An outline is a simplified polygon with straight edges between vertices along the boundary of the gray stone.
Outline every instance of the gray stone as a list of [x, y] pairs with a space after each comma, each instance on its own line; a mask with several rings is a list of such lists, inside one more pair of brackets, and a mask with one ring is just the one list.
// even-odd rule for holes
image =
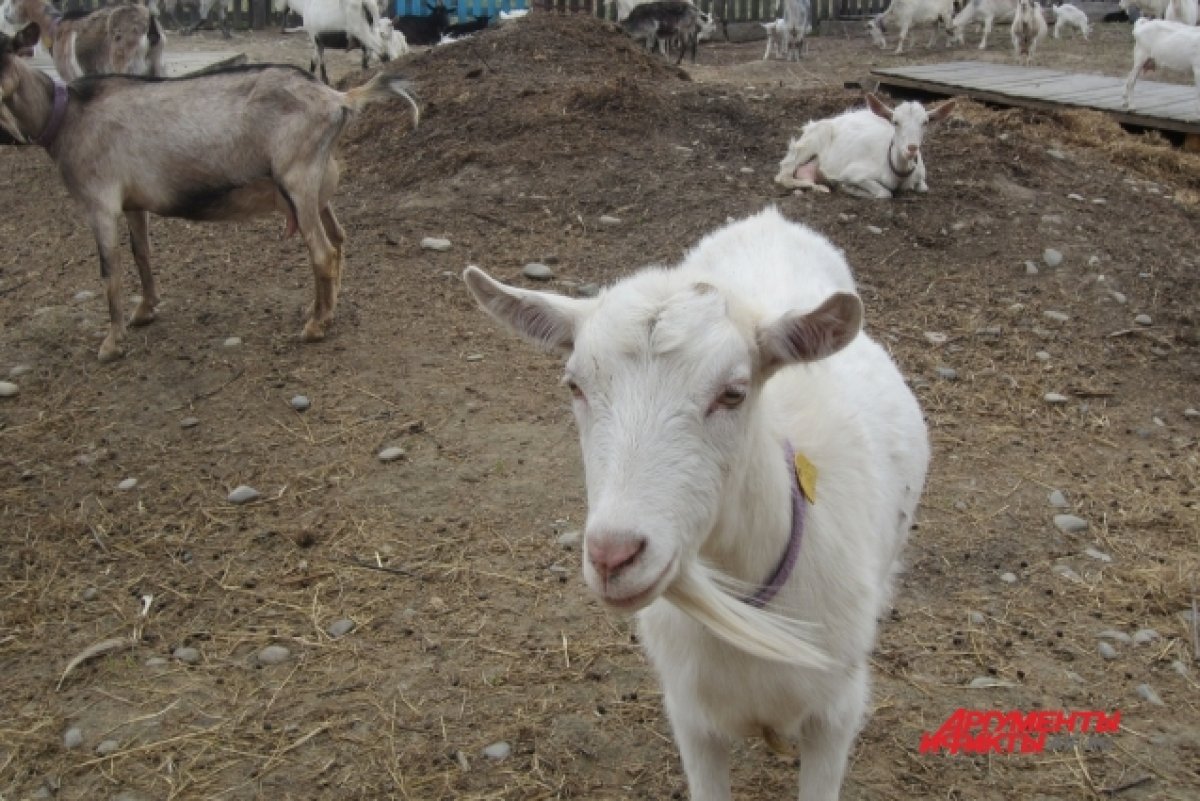
[[541, 263], [533, 262], [525, 265], [522, 270], [522, 274], [526, 277], [534, 280], [545, 281], [552, 279], [554, 276], [554, 271], [548, 266]]
[[569, 530], [561, 533], [557, 538], [557, 542], [565, 548], [569, 549], [578, 545], [582, 539], [582, 532], [579, 530]]
[[421, 240], [420, 245], [422, 249], [430, 250], [440, 252], [448, 251], [451, 247], [451, 243], [448, 239], [432, 237], [426, 237]]
[[1084, 549], [1084, 554], [1091, 558], [1104, 563], [1112, 563], [1112, 556], [1091, 546], [1090, 546]]
[[492, 744], [483, 749], [483, 755], [489, 759], [499, 761], [508, 757], [511, 753], [511, 746], [506, 742], [501, 741]]
[[934, 370], [939, 378], [945, 380], [955, 380], [958, 378], [958, 374], [955, 369], [947, 367], [938, 367]]
[[287, 647], [280, 645], [271, 645], [265, 647], [258, 652], [256, 656], [258, 663], [266, 665], [275, 665], [280, 664], [286, 661], [290, 658], [290, 651]]
[[96, 298], [96, 292], [89, 290], [80, 290], [73, 296], [73, 300], [78, 303], [84, 303]]
[[1153, 628], [1143, 628], [1135, 632], [1132, 637], [1133, 643], [1139, 645], [1148, 644], [1160, 638], [1160, 634]]
[[78, 727], [70, 727], [64, 732], [63, 739], [63, 744], [66, 749], [73, 749], [79, 747], [83, 741], [83, 735], [82, 730]]
[[1188, 407], [1183, 412], [1183, 417], [1191, 419], [1200, 419], [1200, 410], [1192, 407]]
[[120, 490], [131, 490], [137, 487], [138, 483], [138, 479], [130, 477], [132, 478], [127, 478], [121, 481], [116, 487]]
[[260, 492], [248, 485], [238, 485], [228, 496], [228, 501], [235, 504], [243, 504], [254, 501], [261, 497]]
[[1138, 696], [1149, 703], [1156, 706], [1165, 706], [1164, 702], [1155, 690], [1148, 684], [1144, 683], [1138, 685], [1135, 689]]
[[225, 339], [223, 343], [223, 347], [230, 348], [237, 347], [241, 345], [242, 341], [240, 337], [232, 336]]
[[1005, 572], [999, 577], [1002, 582], [1009, 584], [1013, 584], [1017, 582], [1018, 578], [1014, 573], [1010, 572]]
[[1068, 193], [1067, 197], [1068, 199], [1081, 202], [1085, 200], [1083, 196], [1077, 193]]
[[98, 597], [98, 590], [94, 587], [86, 587], [81, 594], [82, 601], [91, 601]]
[[1149, 315], [1145, 314], [1139, 314], [1134, 318], [1134, 322], [1138, 325], [1144, 326], [1148, 326], [1152, 325], [1152, 319]]
[[874, 234], [879, 235], [883, 233], [883, 229], [881, 227], [873, 225], [867, 225], [867, 230]]
[[973, 625], [979, 626], [980, 625], [984, 625], [986, 621], [985, 615], [978, 611], [970, 611], [968, 614], [969, 622]]
[[1052, 392], [1044, 394], [1044, 401], [1049, 404], [1054, 405], [1061, 405], [1067, 403], [1069, 399], [1064, 395]]
[[290, 403], [291, 407], [298, 412], [303, 412], [308, 410], [311, 406], [311, 401], [306, 395], [299, 394], [291, 398]]
[[8, 376], [11, 378], [18, 378], [31, 372], [34, 369], [28, 365], [21, 364], [13, 367], [9, 370]]
[[[619, 225], [622, 221], [618, 218], [611, 215], [602, 215], [599, 219], [599, 223], [606, 225]], [[743, 168], [744, 171], [747, 168]]]
[[932, 344], [943, 344], [948, 341], [948, 337], [945, 333], [931, 331], [926, 331], [923, 335], [926, 340]]
[[1035, 358], [1042, 362], [1046, 362], [1050, 361], [1051, 357], [1050, 353], [1046, 351], [1042, 350], [1035, 353]]
[[187, 664], [195, 664], [200, 661], [201, 655], [198, 649], [188, 646], [180, 646], [175, 649], [172, 654], [174, 658]]
[[95, 750], [95, 753], [100, 756], [107, 756], [119, 750], [120, 746], [119, 742], [114, 739], [106, 739], [98, 744]]
[[144, 666], [154, 668], [166, 666], [168, 664], [168, 660], [162, 657], [156, 657], [151, 657], [144, 661]]
[[1046, 248], [1043, 253], [1043, 260], [1047, 266], [1053, 268], [1059, 266], [1063, 260], [1063, 254], [1059, 251], [1053, 248]]
[[181, 428], [187, 429], [197, 427], [201, 421], [195, 417], [186, 417], [181, 419], [179, 424]]
[[1068, 157], [1060, 150], [1052, 148], [1046, 150], [1046, 154], [1052, 158], [1060, 160], [1064, 160]]
[[992, 676], [979, 676], [974, 678], [968, 683], [967, 687], [971, 689], [1005, 688], [1019, 686], [1012, 682]]
[[1052, 567], [1052, 572], [1070, 581], [1077, 583], [1083, 583], [1082, 579], [1074, 569], [1068, 565], [1064, 564], [1057, 564]]
[[599, 294], [600, 288], [598, 284], [592, 283], [582, 283], [575, 290], [576, 295], [583, 297], [594, 297]]
[[1112, 660], [1118, 658], [1119, 654], [1114, 646], [1107, 642], [1101, 641], [1097, 647], [1097, 651], [1102, 658], [1106, 660]]
[[1049, 320], [1060, 323], [1067, 322], [1071, 317], [1065, 313], [1051, 310], [1043, 311], [1043, 317]]
[[327, 629], [327, 633], [334, 638], [339, 638], [351, 632], [355, 629], [356, 625], [354, 621], [347, 618], [343, 618], [333, 622]]
[[1058, 529], [1064, 533], [1076, 533], [1084, 531], [1088, 528], [1088, 524], [1086, 520], [1074, 515], [1064, 514], [1060, 514], [1053, 517], [1053, 523]]
[[404, 449], [397, 446], [391, 446], [378, 451], [377, 458], [383, 462], [390, 462], [395, 461], [405, 456], [406, 452]]
[[484, 354], [469, 354], [465, 357], [465, 361], [472, 363], [480, 362], [484, 360]]
[[16, 396], [19, 392], [19, 386], [13, 383], [6, 381], [0, 381], [0, 397], [11, 397]]
[[1038, 275], [1040, 271], [1036, 264], [1032, 261], [1027, 260], [1024, 264], [1025, 268], [1026, 275]]
[[1123, 305], [1127, 303], [1127, 297], [1125, 294], [1118, 291], [1110, 291], [1109, 296], [1110, 298], [1120, 305]]
[[1069, 504], [1065, 496], [1061, 491], [1056, 489], [1049, 493], [1048, 497], [1048, 501], [1051, 506], [1057, 508], [1068, 508]]
[[1182, 660], [1173, 660], [1171, 663], [1171, 667], [1177, 674], [1186, 678], [1189, 676], [1189, 668]]
[[1100, 639], [1106, 639], [1127, 644], [1132, 643], [1132, 638], [1127, 634], [1119, 630], [1108, 629], [1098, 633], [1096, 636]]

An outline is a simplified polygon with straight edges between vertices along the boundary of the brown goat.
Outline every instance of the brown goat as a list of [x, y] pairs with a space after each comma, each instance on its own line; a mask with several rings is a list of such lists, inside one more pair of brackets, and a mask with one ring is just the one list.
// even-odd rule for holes
[[[334, 153], [340, 134], [361, 106], [396, 94], [412, 104], [415, 125], [419, 109], [403, 80], [382, 73], [365, 85], [342, 94], [297, 68], [274, 65], [233, 67], [179, 79], [102, 76], [80, 78], [65, 87], [16, 57], [17, 50], [37, 40], [38, 28], [32, 24], [12, 38], [0, 35], [0, 96], [23, 134], [45, 148], [58, 166], [69, 194], [81, 205], [96, 239], [110, 313], [110, 331], [98, 351], [101, 362], [119, 357], [124, 333], [123, 302], [120, 291], [119, 218], [124, 213], [142, 288], [141, 301], [130, 322], [136, 326], [153, 321], [158, 297], [150, 266], [149, 213], [195, 220], [238, 220], [276, 210], [285, 213], [288, 234], [298, 230], [307, 246], [315, 276], [315, 296], [302, 335], [307, 341], [322, 340], [333, 315], [342, 271], [344, 234], [330, 203], [339, 179]], [[155, 120], [153, 125], [129, 125], [130, 121]]]
[[144, 5], [128, 4], [63, 15], [46, 0], [9, 0], [7, 22], [20, 28], [35, 22], [40, 28], [44, 46], [51, 52], [56, 70], [65, 82], [86, 75], [101, 74], [164, 75], [163, 54], [165, 39], [156, 17]]

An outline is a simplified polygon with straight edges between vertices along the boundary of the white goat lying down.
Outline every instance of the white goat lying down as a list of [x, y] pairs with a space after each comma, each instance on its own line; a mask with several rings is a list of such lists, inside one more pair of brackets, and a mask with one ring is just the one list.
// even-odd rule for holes
[[887, 47], [885, 33], [889, 27], [899, 28], [899, 37], [895, 53], [901, 53], [910, 28], [914, 25], [933, 25], [933, 30], [928, 47], [932, 48], [940, 31], [949, 32], [954, 15], [954, 0], [892, 0], [886, 10], [866, 23], [867, 30], [872, 39], [881, 49]]
[[[13, 39], [0, 35], [0, 90], [3, 105], [24, 135], [44, 147], [58, 166], [69, 194], [80, 204], [96, 239], [110, 313], [110, 329], [98, 352], [102, 362], [121, 356], [124, 331], [119, 219], [125, 216], [143, 295], [131, 322], [136, 325], [153, 322], [158, 296], [150, 266], [149, 213], [195, 220], [239, 220], [277, 210], [285, 213], [288, 234], [299, 231], [307, 245], [315, 276], [315, 298], [302, 334], [306, 340], [322, 340], [333, 315], [342, 271], [344, 234], [330, 203], [339, 179], [334, 153], [339, 135], [358, 110], [369, 102], [400, 94], [418, 109], [401, 80], [382, 74], [368, 84], [345, 93], [331, 89], [300, 69], [268, 65], [227, 68], [177, 80], [112, 76], [85, 77], [63, 86], [14, 54], [38, 39], [38, 27], [30, 24]], [[129, 125], [130, 120], [152, 121], [153, 125]]]
[[1200, 99], [1200, 28], [1177, 22], [1158, 20], [1139, 19], [1134, 25], [1133, 32], [1135, 44], [1133, 58], [1133, 66], [1126, 83], [1123, 95], [1123, 105], [1127, 110], [1130, 106], [1134, 87], [1141, 72], [1160, 68], [1191, 73]]
[[1015, 56], [1022, 65], [1028, 66], [1033, 59], [1038, 43], [1046, 37], [1048, 28], [1041, 5], [1034, 0], [1019, 0], [1017, 11], [1011, 26], [1011, 35]]
[[801, 759], [800, 799], [835, 801], [854, 739], [868, 712], [868, 664], [878, 617], [889, 605], [893, 573], [913, 519], [930, 455], [921, 409], [888, 354], [861, 330], [862, 305], [842, 253], [819, 235], [770, 209], [706, 236], [676, 269], [645, 269], [586, 301], [507, 286], [471, 266], [463, 276], [482, 308], [530, 342], [568, 356], [564, 381], [571, 388], [583, 454], [588, 501], [583, 570], [587, 585], [612, 609], [637, 613], [642, 642], [658, 673], [693, 801], [730, 801], [729, 739], [760, 734], [775, 748], [795, 738]]
[[918, 102], [903, 102], [893, 109], [873, 94], [867, 93], [868, 108], [846, 111], [837, 117], [806, 123], [800, 137], [791, 141], [775, 181], [788, 188], [828, 191], [827, 185], [836, 184], [849, 194], [886, 200], [899, 190], [928, 192], [925, 164], [920, 151], [927, 123], [944, 120], [954, 108], [955, 100], [950, 100], [929, 111]]
[[1055, 39], [1059, 39], [1061, 31], [1064, 27], [1074, 27], [1078, 29], [1084, 39], [1088, 40], [1090, 32], [1090, 25], [1086, 13], [1072, 4], [1064, 3], [1054, 7], [1056, 17], [1053, 34]]

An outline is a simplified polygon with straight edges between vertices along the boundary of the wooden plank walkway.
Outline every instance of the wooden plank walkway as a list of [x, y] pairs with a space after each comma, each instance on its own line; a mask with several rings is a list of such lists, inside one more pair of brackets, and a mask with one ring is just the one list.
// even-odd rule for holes
[[965, 95], [983, 102], [1058, 111], [1064, 106], [1093, 109], [1108, 112], [1120, 122], [1141, 127], [1173, 131], [1188, 134], [1200, 134], [1200, 105], [1194, 85], [1170, 84], [1139, 79], [1134, 89], [1131, 108], [1126, 110], [1121, 103], [1126, 79], [1098, 75], [986, 62], [963, 61], [917, 66], [873, 69], [872, 73], [883, 86], [917, 90], [940, 95]]
[[[213, 51], [209, 52], [164, 53], [164, 64], [167, 77], [181, 77], [201, 70], [243, 63], [246, 59], [245, 54], [229, 51]], [[29, 64], [56, 78], [59, 77], [50, 57], [40, 53], [27, 60]]]

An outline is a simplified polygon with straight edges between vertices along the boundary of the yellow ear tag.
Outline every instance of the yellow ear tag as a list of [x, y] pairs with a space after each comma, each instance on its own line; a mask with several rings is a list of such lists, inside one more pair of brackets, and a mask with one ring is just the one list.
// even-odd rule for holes
[[809, 503], [815, 503], [815, 488], [818, 475], [818, 471], [815, 465], [801, 453], [795, 453], [794, 464], [801, 491]]

